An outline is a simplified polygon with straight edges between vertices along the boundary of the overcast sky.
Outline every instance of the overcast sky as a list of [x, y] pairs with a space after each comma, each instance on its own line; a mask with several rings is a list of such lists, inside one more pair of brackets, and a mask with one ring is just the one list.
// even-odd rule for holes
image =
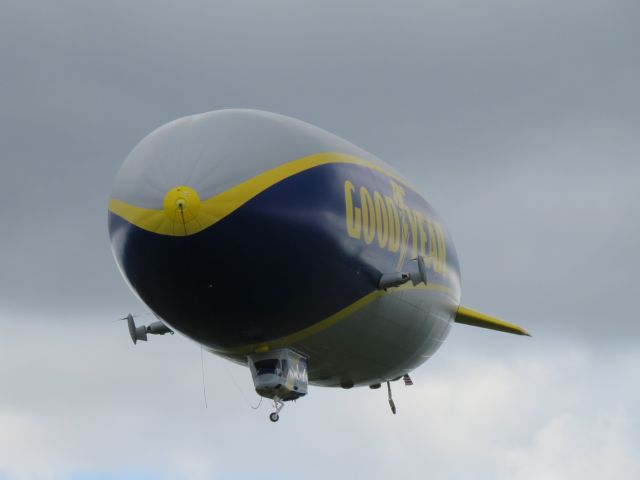
[[[565, 479], [640, 479], [640, 366], [638, 309], [640, 257], [640, 5], [636, 0], [426, 1], [369, 2], [361, 1], [95, 2], [0, 0], [0, 216], [0, 479], [166, 479], [304, 478]], [[415, 387], [395, 386], [399, 415], [391, 416], [383, 391], [311, 388], [308, 397], [286, 407], [277, 426], [269, 422], [267, 401], [258, 410], [249, 372], [210, 355], [204, 357], [208, 409], [204, 407], [199, 346], [177, 335], [132, 346], [125, 325], [111, 321], [129, 312], [148, 312], [127, 288], [112, 259], [106, 225], [107, 203], [114, 175], [131, 148], [150, 131], [177, 117], [226, 107], [249, 107], [283, 113], [323, 127], [372, 152], [406, 174], [445, 219], [455, 241], [462, 267], [464, 304], [524, 326], [535, 335], [529, 339], [457, 325], [439, 353], [414, 373]]]

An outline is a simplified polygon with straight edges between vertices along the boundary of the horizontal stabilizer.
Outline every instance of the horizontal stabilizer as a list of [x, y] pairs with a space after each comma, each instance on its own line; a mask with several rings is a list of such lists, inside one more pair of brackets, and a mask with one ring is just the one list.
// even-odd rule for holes
[[455, 318], [455, 322], [484, 328], [496, 330], [519, 335], [532, 336], [525, 330], [518, 326], [481, 313], [459, 305]]

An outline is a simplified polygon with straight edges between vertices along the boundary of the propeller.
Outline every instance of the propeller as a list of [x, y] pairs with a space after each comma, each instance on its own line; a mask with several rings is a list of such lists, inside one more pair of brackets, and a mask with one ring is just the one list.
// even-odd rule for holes
[[129, 333], [134, 344], [136, 344], [138, 340], [147, 341], [147, 333], [163, 335], [166, 333], [175, 334], [172, 330], [160, 321], [154, 322], [147, 326], [146, 325], [136, 326], [134, 318], [141, 316], [130, 313], [126, 316], [115, 321], [127, 321]]
[[146, 313], [142, 314], [130, 314], [130, 312], [127, 316], [113, 320], [113, 322], [124, 321], [129, 319], [129, 317], [134, 318], [134, 319], [139, 317], [141, 316], [145, 316], [150, 315]]

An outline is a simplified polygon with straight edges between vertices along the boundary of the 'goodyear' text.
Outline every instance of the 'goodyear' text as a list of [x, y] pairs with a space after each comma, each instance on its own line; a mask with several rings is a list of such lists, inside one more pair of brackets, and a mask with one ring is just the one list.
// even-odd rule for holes
[[437, 273], [446, 275], [446, 241], [442, 226], [432, 218], [426, 217], [420, 210], [412, 209], [405, 205], [405, 188], [390, 179], [392, 196], [384, 195], [377, 191], [370, 192], [364, 185], [358, 189], [349, 179], [344, 184], [347, 234], [352, 238], [362, 240], [368, 245], [375, 242], [378, 247], [399, 255], [396, 269], [400, 270], [406, 259], [410, 246], [412, 259], [420, 255], [424, 257], [427, 265]]

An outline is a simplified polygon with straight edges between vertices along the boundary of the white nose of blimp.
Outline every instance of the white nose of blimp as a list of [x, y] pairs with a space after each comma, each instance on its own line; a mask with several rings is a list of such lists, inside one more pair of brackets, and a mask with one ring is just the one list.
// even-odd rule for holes
[[[113, 252], [122, 272], [137, 295], [166, 323], [212, 348], [227, 348], [279, 339], [334, 313], [375, 288], [376, 271], [369, 278], [344, 249], [344, 180], [336, 181], [339, 175], [368, 174], [369, 166], [384, 168], [379, 160], [348, 142], [315, 126], [281, 115], [252, 110], [222, 110], [182, 118], [158, 128], [136, 146], [117, 173], [109, 205], [109, 228]], [[357, 270], [359, 283], [348, 279]]]
[[253, 184], [250, 190], [230, 189], [279, 165], [319, 152], [336, 150], [361, 157], [373, 157], [352, 144], [321, 129], [295, 119], [263, 111], [233, 109], [215, 111], [181, 118], [160, 127], [143, 139], [130, 154], [120, 169], [114, 182], [109, 209], [143, 229], [164, 235], [183, 236], [198, 233], [226, 216], [243, 201], [260, 192], [260, 187], [268, 187], [268, 179]]

